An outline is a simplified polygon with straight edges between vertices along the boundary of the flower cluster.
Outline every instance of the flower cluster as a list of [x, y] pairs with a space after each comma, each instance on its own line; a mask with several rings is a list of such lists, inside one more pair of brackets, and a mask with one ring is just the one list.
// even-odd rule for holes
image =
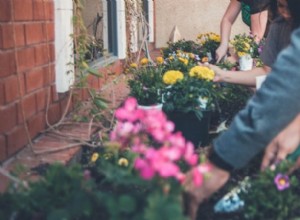
[[261, 45], [258, 44], [254, 36], [250, 35], [242, 34], [237, 34], [231, 42], [232, 45], [235, 51], [239, 57], [246, 56], [244, 55], [249, 55], [253, 58], [257, 58], [259, 56], [261, 49]]
[[183, 51], [187, 53], [191, 53], [197, 55], [195, 56], [199, 56], [201, 52], [201, 46], [197, 43], [191, 40], [187, 41], [188, 40], [180, 40], [176, 42], [168, 42], [168, 47], [162, 49], [162, 53], [164, 58], [167, 58], [178, 51]]
[[161, 96], [160, 91], [163, 86], [162, 78], [163, 70], [163, 66], [164, 60], [161, 56], [156, 58], [156, 63], [152, 63], [146, 58], [141, 59], [140, 64], [132, 63], [130, 65], [129, 71], [131, 74], [131, 78], [127, 81], [130, 89], [130, 95], [136, 98], [140, 105], [151, 105], [161, 103]]
[[175, 52], [174, 52], [168, 56], [165, 60], [164, 65], [165, 70], [178, 70], [182, 72], [186, 72], [192, 67], [196, 65], [196, 63], [200, 60], [199, 56], [192, 53], [186, 52], [179, 50]]
[[[167, 85], [173, 85], [164, 88], [163, 93], [163, 108], [165, 112], [194, 112], [200, 119], [202, 116], [202, 110], [212, 110], [214, 107], [214, 102], [221, 93], [220, 87], [216, 85], [213, 81], [214, 77], [214, 71], [207, 67], [201, 66], [193, 66], [186, 72], [182, 73], [174, 70], [168, 71], [163, 75], [163, 82]], [[205, 102], [205, 105], [202, 103]]]
[[173, 133], [174, 129], [174, 124], [168, 120], [162, 111], [154, 110], [145, 111], [137, 108], [137, 101], [133, 98], [128, 98], [125, 102], [123, 107], [119, 109], [114, 113], [118, 121], [115, 128], [111, 134], [111, 140], [121, 143], [122, 148], [129, 148], [137, 154], [134, 164], [135, 169], [139, 172], [142, 178], [148, 180], [152, 179], [156, 176], [163, 179], [174, 178], [181, 182], [185, 179], [185, 172], [180, 164], [184, 163], [192, 169], [194, 184], [197, 186], [201, 185], [203, 178], [203, 174], [209, 171], [209, 165], [205, 163], [198, 165], [198, 157], [195, 153], [193, 144], [185, 140], [180, 133]]
[[212, 52], [216, 50], [219, 47], [220, 43], [221, 40], [220, 35], [216, 34], [212, 32], [208, 32], [210, 33], [199, 34], [197, 37], [197, 39], [200, 43], [200, 44], [205, 52]]
[[165, 72], [163, 76], [163, 81], [166, 85], [170, 85], [174, 84], [178, 81], [183, 79], [184, 77], [183, 73], [181, 71], [175, 70], [170, 70], [166, 72]]
[[191, 69], [189, 73], [190, 76], [193, 77], [210, 81], [214, 79], [215, 74], [213, 70], [207, 67], [201, 66], [196, 66], [192, 68]]

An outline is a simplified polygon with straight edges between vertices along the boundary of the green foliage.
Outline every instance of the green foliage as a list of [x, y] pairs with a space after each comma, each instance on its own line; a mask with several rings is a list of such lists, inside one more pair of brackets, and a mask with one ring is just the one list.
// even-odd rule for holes
[[5, 209], [1, 209], [0, 216], [6, 216], [0, 219], [10, 219], [13, 215], [15, 220], [50, 219], [99, 219], [101, 216], [101, 212], [97, 213], [93, 209], [99, 209], [99, 202], [93, 191], [94, 185], [89, 181], [85, 181], [83, 178], [83, 173], [80, 167], [78, 166], [67, 168], [61, 165], [54, 165], [51, 166], [43, 179], [35, 182], [29, 183], [28, 187], [18, 186], [13, 186], [5, 193], [0, 196], [0, 203], [4, 203], [10, 200], [10, 206]]
[[268, 170], [259, 174], [258, 176], [251, 179], [250, 183], [250, 187], [246, 192], [241, 192], [241, 197], [245, 202], [244, 213], [245, 219], [262, 220], [267, 219], [274, 220], [293, 219], [293, 217], [300, 215], [299, 209], [300, 207], [299, 202], [299, 180], [297, 176], [293, 174], [289, 175], [289, 179], [290, 185], [287, 189], [282, 190], [278, 190], [274, 181], [277, 174], [281, 173], [286, 174], [291, 164], [285, 161], [277, 166], [275, 170]]
[[100, 112], [107, 108], [108, 101], [103, 99], [99, 93], [89, 84], [89, 80], [91, 77], [98, 78], [102, 77], [102, 73], [95, 69], [89, 66], [88, 61], [89, 63], [90, 59], [98, 55], [94, 54], [100, 51], [98, 50], [103, 50], [103, 42], [100, 40], [96, 40], [88, 34], [82, 17], [84, 5], [85, 1], [79, 0], [73, 0], [74, 6], [74, 15], [72, 20], [74, 27], [74, 34], [72, 34], [74, 45], [74, 63], [70, 63], [69, 65], [74, 65], [75, 71], [75, 81], [73, 87], [73, 95], [78, 104], [83, 100], [80, 93], [83, 89], [87, 91], [92, 101], [91, 104], [89, 114], [88, 116], [83, 116], [83, 119], [89, 121], [88, 118], [93, 117], [99, 120], [99, 112]]
[[135, 97], [140, 105], [151, 105], [161, 103], [161, 90], [163, 87], [162, 77], [163, 71], [163, 67], [159, 65], [155, 66], [151, 64], [147, 64], [138, 68], [131, 68], [130, 70], [132, 74], [132, 78], [128, 79], [128, 83], [130, 90], [130, 96]]
[[198, 55], [202, 54], [201, 50], [201, 46], [194, 41], [188, 40], [180, 40], [174, 43], [170, 42], [166, 43], [169, 45], [161, 50], [164, 58], [167, 58], [175, 53], [176, 55], [177, 51], [182, 51], [188, 53], [192, 53]]
[[221, 39], [220, 35], [216, 34], [212, 32], [208, 32], [210, 33], [199, 34], [197, 37], [197, 39], [200, 43], [202, 50], [203, 48], [204, 53], [213, 52], [219, 47]]
[[[203, 108], [200, 108], [203, 104], [199, 97], [205, 97], [207, 102], [207, 106], [209, 106], [210, 110], [214, 108], [214, 99], [216, 98], [218, 89], [217, 87], [213, 87], [214, 83], [212, 81], [200, 80], [193, 78], [187, 77], [179, 81], [171, 86], [165, 88], [163, 97], [164, 99], [164, 103], [163, 108], [165, 112], [171, 112], [175, 111], [182, 112], [194, 112], [200, 119], [202, 116], [202, 112]], [[213, 89], [216, 92], [212, 92]]]
[[187, 72], [193, 67], [196, 65], [197, 65], [198, 59], [198, 58], [195, 54], [191, 53], [184, 52], [184, 51], [179, 50], [172, 54], [167, 58], [165, 59], [164, 66], [164, 71], [173, 70], [178, 70], [182, 72]]
[[84, 157], [82, 166], [75, 165], [68, 167], [57, 164], [49, 166], [45, 175], [40, 180], [22, 185], [13, 185], [4, 193], [0, 195], [0, 219], [29, 220], [97, 220], [101, 219], [120, 220], [151, 220], [166, 219], [187, 220], [183, 215], [183, 208], [181, 204], [181, 196], [182, 188], [178, 181], [172, 179], [166, 180], [156, 177], [150, 180], [146, 180], [142, 179], [133, 167], [136, 155], [129, 150], [124, 150], [120, 149], [118, 144], [110, 142], [105, 146], [84, 152]]
[[164, 220], [168, 219], [177, 220], [187, 220], [189, 219], [185, 216], [184, 216], [181, 210], [180, 198], [179, 197], [169, 196], [164, 195], [160, 193], [154, 193], [149, 196], [148, 201], [149, 206], [148, 207], [145, 212], [145, 220]]
[[[65, 167], [61, 165], [51, 165], [43, 179], [31, 183], [27, 186], [11, 186], [9, 190], [0, 195], [0, 219], [29, 220], [97, 220], [102, 219], [121, 220], [151, 220], [166, 219], [187, 220], [183, 215], [180, 197], [181, 189], [177, 181], [166, 183], [154, 178], [153, 180], [147, 181], [140, 178], [133, 168], [133, 163], [134, 155], [128, 151], [117, 153], [112, 146], [108, 150], [98, 149], [96, 153], [100, 155], [94, 162], [90, 160], [84, 165], [85, 171], [78, 166]], [[128, 164], [122, 165], [120, 162], [120, 158], [128, 160]]]
[[217, 63], [216, 65], [222, 69], [231, 70], [233, 70], [237, 68], [238, 64], [239, 63], [231, 63], [230, 61], [226, 61], [225, 59], [225, 61]]
[[260, 53], [259, 50], [260, 47], [264, 44], [264, 40], [262, 40], [260, 44], [257, 43], [255, 37], [251, 35], [246, 35], [245, 33], [243, 34], [239, 34], [234, 36], [234, 38], [231, 43], [235, 50], [235, 51], [239, 57], [241, 57], [247, 54], [248, 54], [253, 58], [258, 58]]

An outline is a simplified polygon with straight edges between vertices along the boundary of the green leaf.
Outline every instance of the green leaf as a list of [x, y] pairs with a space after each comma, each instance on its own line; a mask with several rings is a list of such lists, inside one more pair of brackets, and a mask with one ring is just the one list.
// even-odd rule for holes
[[135, 211], [136, 207], [136, 203], [134, 199], [130, 196], [126, 195], [122, 195], [119, 199], [119, 206], [120, 210], [127, 213], [131, 213], [131, 212]]
[[71, 219], [69, 214], [66, 210], [62, 209], [57, 209], [53, 211], [50, 213], [51, 214], [47, 216], [47, 220], [67, 220]]
[[87, 72], [91, 74], [92, 75], [96, 76], [97, 77], [102, 77], [102, 75], [100, 75], [98, 71], [94, 69], [90, 68], [87, 68]]
[[180, 195], [174, 196], [167, 196], [160, 193], [154, 193], [148, 197], [148, 206], [145, 211], [145, 220], [165, 220], [169, 219], [176, 220], [187, 220], [187, 219], [183, 214], [183, 210], [179, 199]]
[[108, 107], [107, 104], [100, 99], [98, 98], [94, 98], [94, 100], [93, 101], [96, 106], [101, 109], [106, 109]]

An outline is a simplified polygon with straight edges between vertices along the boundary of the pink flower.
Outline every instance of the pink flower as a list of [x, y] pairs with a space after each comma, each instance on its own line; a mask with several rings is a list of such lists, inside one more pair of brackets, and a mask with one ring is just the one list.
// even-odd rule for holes
[[198, 157], [195, 153], [194, 151], [194, 147], [192, 143], [188, 142], [186, 146], [186, 149], [184, 154], [184, 158], [187, 163], [193, 166], [194, 165], [196, 165], [198, 161]]
[[191, 170], [193, 171], [192, 172], [193, 182], [196, 187], [201, 186], [203, 181], [203, 175], [200, 171], [199, 173], [199, 170], [195, 168]]
[[171, 145], [175, 145], [182, 149], [184, 149], [186, 146], [186, 141], [182, 135], [181, 132], [176, 132], [176, 133], [171, 135], [168, 140], [171, 144]]
[[178, 172], [176, 176], [176, 178], [182, 185], [184, 181], [185, 181], [186, 175], [180, 172]]
[[186, 141], [180, 132], [174, 133], [174, 123], [169, 121], [162, 111], [154, 110], [146, 111], [142, 109], [137, 109], [137, 103], [134, 98], [130, 98], [125, 101], [123, 106], [116, 111], [115, 115], [117, 119], [117, 123], [114, 129], [111, 133], [112, 140], [120, 142], [123, 147], [130, 147], [133, 152], [137, 154], [134, 164], [134, 168], [138, 171], [141, 177], [146, 180], [150, 180], [156, 175], [161, 178], [166, 179], [172, 177], [176, 178], [181, 183], [183, 183], [185, 176], [180, 169], [179, 163], [182, 159], [189, 165], [192, 170], [194, 184], [197, 186], [201, 185], [203, 180], [203, 174], [209, 171], [210, 167], [206, 164], [198, 165], [198, 156], [194, 151], [194, 147], [192, 143]]
[[281, 191], [286, 189], [289, 188], [290, 184], [288, 175], [286, 175], [279, 173], [279, 175], [278, 173], [274, 179], [274, 182], [277, 187], [278, 190]]
[[165, 147], [161, 148], [161, 151], [160, 151], [162, 155], [166, 158], [167, 158], [172, 161], [176, 161], [180, 159], [181, 155], [181, 150], [175, 147]]
[[161, 164], [163, 165], [160, 167], [159, 167], [158, 171], [161, 177], [173, 177], [177, 176], [177, 175], [180, 171], [179, 167], [175, 164], [171, 162], [166, 162]]
[[134, 125], [132, 123], [128, 122], [124, 122], [124, 123], [119, 124], [119, 126], [117, 126], [118, 130], [117, 131], [120, 136], [126, 136], [130, 134], [133, 130], [134, 129]]
[[138, 158], [135, 160], [134, 167], [141, 172], [140, 173], [140, 174], [143, 179], [148, 180], [152, 179], [155, 174], [155, 172], [148, 163], [144, 160], [140, 158]]
[[124, 121], [124, 120], [128, 121], [133, 122], [143, 117], [144, 111], [139, 109], [137, 109], [137, 100], [131, 97], [125, 101], [123, 108], [120, 108], [116, 110], [115, 115], [117, 119]]
[[88, 169], [84, 170], [83, 174], [84, 180], [90, 180], [91, 178], [91, 174], [90, 170], [86, 170]]

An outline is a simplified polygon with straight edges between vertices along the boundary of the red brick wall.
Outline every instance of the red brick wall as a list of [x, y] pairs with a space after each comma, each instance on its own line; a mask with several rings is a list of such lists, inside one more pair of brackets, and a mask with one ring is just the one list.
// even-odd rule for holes
[[[14, 154], [28, 143], [28, 139], [26, 135], [24, 123], [28, 126], [31, 139], [46, 127], [45, 118], [45, 113], [47, 98], [50, 94], [50, 110], [55, 109], [55, 112], [48, 115], [52, 123], [58, 118], [61, 111], [60, 106], [61, 101], [57, 95], [53, 95], [51, 91], [55, 91], [54, 54], [54, 4], [53, 0], [0, 0], [0, 162]], [[23, 116], [24, 111], [25, 119]]]
[[[47, 112], [49, 123], [53, 124], [58, 121], [65, 110], [68, 94], [58, 94], [56, 91], [55, 80], [54, 13], [54, 0], [0, 0], [0, 161], [4, 161], [13, 155], [25, 146], [29, 141], [25, 129], [25, 122], [27, 126], [31, 140], [46, 128], [46, 112], [47, 102], [49, 99], [49, 108]], [[100, 69], [100, 72], [105, 76], [102, 78], [90, 77], [89, 82], [92, 88], [100, 88], [106, 80], [110, 73], [122, 73], [122, 62], [118, 61], [109, 67]], [[88, 98], [88, 94], [86, 90], [81, 90], [78, 96], [82, 99]]]

